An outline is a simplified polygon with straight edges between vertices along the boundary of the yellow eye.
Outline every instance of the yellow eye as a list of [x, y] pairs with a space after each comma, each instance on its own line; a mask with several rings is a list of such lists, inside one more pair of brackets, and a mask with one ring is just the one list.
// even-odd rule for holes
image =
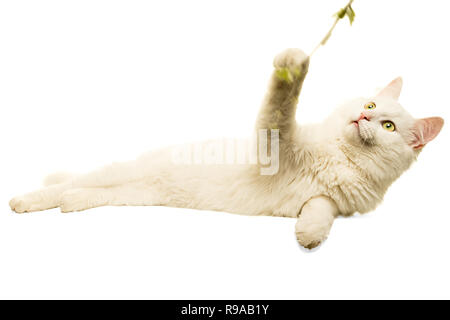
[[365, 104], [364, 108], [370, 110], [374, 109], [376, 108], [376, 104], [374, 102], [370, 102], [370, 103]]
[[393, 122], [390, 121], [386, 121], [382, 123], [382, 127], [386, 130], [391, 132], [395, 131], [395, 126]]

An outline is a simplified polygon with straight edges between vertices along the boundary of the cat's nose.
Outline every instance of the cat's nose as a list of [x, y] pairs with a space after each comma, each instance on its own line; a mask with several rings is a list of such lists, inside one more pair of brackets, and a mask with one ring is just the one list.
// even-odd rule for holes
[[370, 120], [369, 116], [365, 115], [367, 114], [361, 113], [359, 119], [356, 121], [367, 120], [365, 121], [370, 121]]

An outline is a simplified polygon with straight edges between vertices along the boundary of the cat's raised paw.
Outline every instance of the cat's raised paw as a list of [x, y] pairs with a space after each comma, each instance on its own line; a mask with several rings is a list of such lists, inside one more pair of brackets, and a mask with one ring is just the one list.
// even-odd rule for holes
[[299, 76], [298, 75], [306, 73], [309, 65], [309, 58], [302, 50], [294, 48], [290, 48], [283, 51], [275, 57], [274, 62], [274, 66], [277, 70], [281, 70], [286, 69], [295, 75]]

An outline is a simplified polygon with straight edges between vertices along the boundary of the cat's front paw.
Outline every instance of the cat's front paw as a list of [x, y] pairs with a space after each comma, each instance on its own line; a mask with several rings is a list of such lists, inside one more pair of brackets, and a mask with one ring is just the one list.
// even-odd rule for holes
[[302, 50], [294, 48], [290, 48], [285, 50], [276, 56], [274, 60], [274, 66], [279, 73], [284, 71], [284, 72], [288, 71], [294, 76], [299, 76], [306, 73], [308, 69], [309, 63], [309, 57]]
[[300, 245], [308, 249], [312, 249], [318, 246], [327, 239], [329, 229], [324, 228], [319, 224], [306, 224], [297, 222], [295, 229], [296, 233], [297, 240]]
[[300, 245], [307, 249], [313, 249], [319, 246], [322, 242], [322, 240], [318, 239], [316, 239], [307, 234], [304, 234], [296, 233], [297, 237], [297, 241], [298, 241]]

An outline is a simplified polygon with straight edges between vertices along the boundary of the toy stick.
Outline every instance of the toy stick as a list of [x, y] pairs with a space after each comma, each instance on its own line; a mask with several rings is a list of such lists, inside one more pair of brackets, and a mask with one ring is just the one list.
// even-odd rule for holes
[[311, 53], [310, 56], [312, 56], [320, 46], [325, 45], [332, 33], [338, 22], [346, 16], [349, 18], [350, 24], [350, 25], [354, 22], [355, 13], [353, 10], [352, 6], [351, 6], [354, 0], [350, 0], [347, 4], [347, 5], [342, 8], [336, 13], [334, 14], [335, 20], [331, 28], [324, 37], [321, 41], [314, 49]]

